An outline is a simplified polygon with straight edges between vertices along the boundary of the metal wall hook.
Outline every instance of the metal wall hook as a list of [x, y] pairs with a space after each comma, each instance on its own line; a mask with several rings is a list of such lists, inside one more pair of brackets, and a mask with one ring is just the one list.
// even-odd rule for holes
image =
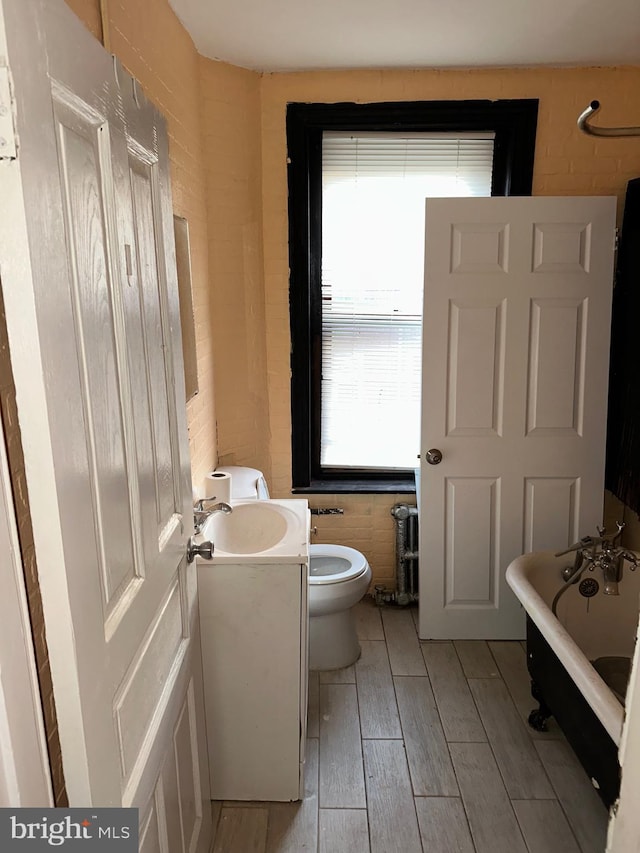
[[604, 137], [625, 137], [640, 136], [640, 126], [620, 127], [600, 127], [591, 125], [588, 120], [600, 110], [600, 102], [594, 99], [577, 119], [577, 124], [580, 130], [589, 135]]

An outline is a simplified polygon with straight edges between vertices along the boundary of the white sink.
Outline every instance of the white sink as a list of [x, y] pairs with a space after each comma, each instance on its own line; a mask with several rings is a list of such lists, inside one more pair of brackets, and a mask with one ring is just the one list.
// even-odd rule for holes
[[308, 551], [308, 505], [306, 500], [257, 500], [232, 502], [232, 513], [217, 513], [208, 518], [203, 527], [202, 536], [215, 544], [213, 562], [271, 562], [285, 557], [306, 558]]

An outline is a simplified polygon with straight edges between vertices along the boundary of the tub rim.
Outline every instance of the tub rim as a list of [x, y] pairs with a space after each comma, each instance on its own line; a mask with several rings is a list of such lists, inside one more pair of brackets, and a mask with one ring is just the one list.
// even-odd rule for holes
[[624, 713], [624, 709], [608, 686], [598, 674], [587, 657], [551, 610], [529, 578], [528, 572], [542, 560], [546, 561], [557, 561], [553, 551], [538, 551], [521, 555], [510, 563], [506, 571], [506, 579], [527, 613], [550, 645], [580, 691], [616, 745], [620, 745]]

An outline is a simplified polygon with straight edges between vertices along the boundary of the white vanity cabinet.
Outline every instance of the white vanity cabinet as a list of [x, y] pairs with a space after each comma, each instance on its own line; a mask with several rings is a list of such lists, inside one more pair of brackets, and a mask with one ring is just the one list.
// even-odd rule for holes
[[[235, 556], [227, 554], [209, 561], [198, 561], [198, 578], [206, 720], [212, 799], [293, 801], [302, 798], [307, 708], [308, 666], [308, 540], [305, 528], [304, 537], [289, 556], [262, 554]], [[306, 501], [281, 501], [285, 503], [306, 505]], [[306, 507], [302, 517], [306, 526]]]

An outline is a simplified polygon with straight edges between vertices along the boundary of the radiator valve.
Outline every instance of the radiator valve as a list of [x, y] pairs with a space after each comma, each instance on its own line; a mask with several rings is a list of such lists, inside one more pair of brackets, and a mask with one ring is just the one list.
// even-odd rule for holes
[[385, 604], [390, 604], [395, 602], [395, 592], [386, 588], [381, 584], [374, 585], [374, 599], [377, 606], [379, 607]]

